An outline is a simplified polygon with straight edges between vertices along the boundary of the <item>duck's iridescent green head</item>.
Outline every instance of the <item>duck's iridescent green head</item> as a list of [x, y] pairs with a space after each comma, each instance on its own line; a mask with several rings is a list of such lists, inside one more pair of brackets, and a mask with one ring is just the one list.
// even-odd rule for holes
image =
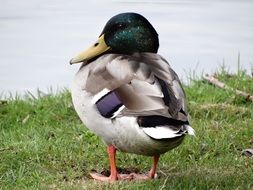
[[88, 49], [82, 52], [75, 57], [70, 61], [71, 64], [76, 63], [82, 62], [87, 63], [91, 59], [97, 57], [102, 54], [109, 53], [130, 54], [138, 52], [146, 52], [157, 53], [159, 45], [158, 34], [148, 20], [139, 14], [135, 13], [121, 13], [111, 18], [106, 24], [97, 42], [92, 46]]
[[150, 52], [157, 53], [158, 47], [159, 46], [158, 35], [153, 27], [146, 18], [138, 14], [134, 13], [123, 13], [115, 16], [110, 19], [107, 23], [103, 30], [101, 35], [105, 34], [104, 35], [105, 43], [110, 47], [112, 52], [117, 53], [129, 54], [137, 52]]

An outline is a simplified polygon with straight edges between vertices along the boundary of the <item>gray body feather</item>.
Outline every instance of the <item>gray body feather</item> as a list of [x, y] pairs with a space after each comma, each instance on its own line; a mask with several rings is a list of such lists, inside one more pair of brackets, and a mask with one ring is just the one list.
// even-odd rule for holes
[[[171, 68], [167, 61], [157, 54], [149, 53], [141, 53], [132, 55], [106, 54], [101, 56], [92, 62], [81, 67], [74, 80], [72, 91], [73, 102], [76, 110], [81, 119], [90, 129], [104, 140], [108, 144], [113, 145], [120, 150], [137, 154], [150, 155], [161, 154], [179, 145], [186, 133], [194, 134], [194, 130], [188, 125], [188, 117], [186, 107], [185, 95], [178, 77]], [[104, 118], [99, 112], [99, 107], [96, 107], [96, 102], [108, 93], [113, 91], [121, 102], [123, 106], [118, 106], [120, 109], [110, 118]], [[165, 119], [165, 121], [172, 121], [171, 124], [152, 126], [142, 126], [138, 123], [138, 119], [143, 117], [144, 119], [148, 116], [158, 116]]]

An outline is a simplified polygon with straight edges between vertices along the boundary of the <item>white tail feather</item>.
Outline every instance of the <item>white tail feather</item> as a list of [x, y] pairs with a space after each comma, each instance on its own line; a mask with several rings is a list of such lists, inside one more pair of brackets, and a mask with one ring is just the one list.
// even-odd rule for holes
[[172, 138], [179, 136], [183, 135], [181, 134], [183, 133], [178, 133], [179, 131], [180, 130], [176, 131], [178, 130], [173, 130], [168, 126], [160, 126], [158, 127], [154, 127], [142, 128], [145, 133], [149, 136], [155, 139], [159, 139]]
[[[189, 133], [187, 134], [195, 136], [195, 131], [192, 127], [188, 125], [184, 125], [180, 130], [174, 130], [168, 126], [162, 126], [152, 127], [142, 128], [145, 133], [149, 136], [155, 139], [163, 139], [174, 138], [180, 136], [181, 136], [186, 133]], [[184, 128], [184, 130], [181, 129]]]
[[191, 126], [187, 125], [185, 126], [187, 131], [189, 135], [191, 135], [195, 136], [195, 131]]

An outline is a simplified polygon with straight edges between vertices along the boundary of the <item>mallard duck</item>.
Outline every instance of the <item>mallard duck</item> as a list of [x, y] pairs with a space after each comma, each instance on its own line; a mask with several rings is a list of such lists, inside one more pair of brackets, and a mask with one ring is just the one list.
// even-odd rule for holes
[[[107, 146], [110, 164], [110, 176], [104, 176], [98, 173], [90, 173], [94, 179], [105, 181], [113, 181], [121, 179], [151, 179], [155, 177], [157, 165], [160, 155], [180, 145], [186, 134], [194, 135], [194, 131], [189, 123], [186, 105], [185, 94], [177, 74], [173, 71], [167, 61], [157, 53], [159, 45], [158, 35], [156, 31], [149, 21], [141, 15], [136, 13], [121, 13], [111, 18], [106, 24], [96, 43], [86, 50], [79, 54], [70, 61], [70, 64], [83, 63], [74, 78], [72, 89], [72, 98], [75, 109], [81, 120], [87, 127], [104, 141]], [[147, 175], [133, 173], [126, 175], [120, 174], [117, 170], [115, 158], [117, 151], [149, 156], [153, 156], [153, 164], [150, 171]]]

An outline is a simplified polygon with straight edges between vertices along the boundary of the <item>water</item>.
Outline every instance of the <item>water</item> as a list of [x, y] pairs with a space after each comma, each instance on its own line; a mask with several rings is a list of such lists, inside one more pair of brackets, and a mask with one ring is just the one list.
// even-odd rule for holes
[[159, 53], [165, 57], [182, 79], [186, 80], [186, 73], [194, 72], [198, 75], [205, 73], [213, 73], [224, 61], [231, 71], [236, 71], [238, 54], [240, 51], [241, 64], [249, 73], [253, 60], [253, 1], [247, 0], [237, 1], [229, 0], [184, 0], [159, 0], [155, 1], [113, 0], [104, 1], [94, 0], [90, 1], [79, 0], [71, 1], [49, 0], [0, 0], [0, 94], [30, 91], [34, 92], [38, 88], [45, 92], [51, 87], [55, 90], [70, 86], [73, 76], [80, 65], [70, 66], [69, 61], [72, 57], [95, 42], [104, 25], [109, 18], [121, 12], [137, 12], [145, 16], [153, 25], [159, 33], [160, 43]]

